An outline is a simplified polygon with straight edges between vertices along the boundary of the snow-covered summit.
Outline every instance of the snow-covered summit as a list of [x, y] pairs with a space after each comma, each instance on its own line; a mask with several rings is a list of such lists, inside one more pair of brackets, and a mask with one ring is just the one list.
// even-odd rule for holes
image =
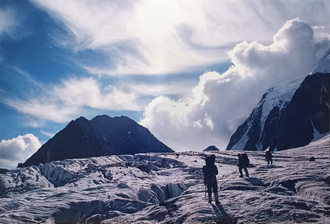
[[324, 73], [322, 74], [330, 73], [330, 50], [329, 50], [320, 61], [318, 65], [311, 71], [309, 75], [312, 75], [318, 73]]

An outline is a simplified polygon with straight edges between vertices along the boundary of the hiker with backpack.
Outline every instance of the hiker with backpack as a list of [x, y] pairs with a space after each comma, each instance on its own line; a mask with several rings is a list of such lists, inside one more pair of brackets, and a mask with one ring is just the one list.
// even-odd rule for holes
[[269, 166], [273, 164], [272, 156], [272, 152], [271, 154], [270, 150], [267, 150], [265, 156], [266, 159], [268, 164], [268, 167], [271, 167]]
[[243, 174], [242, 169], [244, 169], [246, 176], [249, 177], [249, 174], [247, 168], [249, 165], [249, 161], [248, 157], [246, 153], [240, 153], [236, 156], [238, 156], [238, 164], [240, 176], [238, 177], [243, 177]]
[[218, 170], [215, 164], [215, 155], [213, 154], [209, 157], [207, 157], [205, 158], [206, 164], [203, 168], [204, 178], [204, 184], [206, 185], [208, 194], [208, 202], [211, 203], [212, 203], [212, 188], [214, 194], [216, 206], [220, 204], [218, 196], [218, 189], [216, 175], [218, 174]]

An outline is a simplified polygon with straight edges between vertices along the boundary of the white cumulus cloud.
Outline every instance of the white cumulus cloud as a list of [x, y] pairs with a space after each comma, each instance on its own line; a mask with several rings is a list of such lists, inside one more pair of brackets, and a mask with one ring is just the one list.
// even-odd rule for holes
[[305, 77], [313, 68], [321, 57], [330, 47], [330, 39], [325, 35], [323, 39], [315, 39], [313, 28], [306, 23], [298, 19], [293, 19], [285, 23], [274, 36], [272, 44], [266, 45], [256, 42], [243, 42], [236, 45], [228, 54], [233, 64], [223, 75], [216, 72], [207, 72], [200, 76], [199, 84], [192, 90], [190, 94], [178, 100], [173, 100], [167, 97], [159, 97], [154, 100], [145, 108], [144, 115], [140, 123], [148, 128], [158, 138], [175, 150], [202, 150], [211, 145], [215, 145], [222, 150], [227, 146], [230, 136], [252, 111], [265, 91], [278, 83]]
[[22, 163], [24, 162], [41, 147], [41, 143], [39, 141], [37, 137], [32, 134], [26, 134], [22, 136], [20, 134], [18, 137], [11, 139], [5, 140], [1, 140], [0, 145], [0, 167], [3, 168], [11, 169], [17, 167], [18, 163]]

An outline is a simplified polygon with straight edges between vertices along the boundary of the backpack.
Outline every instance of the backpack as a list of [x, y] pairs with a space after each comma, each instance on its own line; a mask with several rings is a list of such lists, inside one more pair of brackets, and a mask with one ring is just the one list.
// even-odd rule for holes
[[204, 184], [209, 184], [215, 182], [216, 182], [216, 177], [215, 177], [218, 173], [217, 167], [214, 165], [214, 161], [213, 158], [208, 158], [210, 157], [206, 158], [206, 166], [203, 166], [204, 180]]
[[266, 151], [266, 153], [265, 158], [269, 160], [272, 158], [272, 155], [270, 151]]
[[243, 164], [247, 167], [249, 166], [249, 160], [247, 154], [243, 153], [242, 156], [242, 160]]

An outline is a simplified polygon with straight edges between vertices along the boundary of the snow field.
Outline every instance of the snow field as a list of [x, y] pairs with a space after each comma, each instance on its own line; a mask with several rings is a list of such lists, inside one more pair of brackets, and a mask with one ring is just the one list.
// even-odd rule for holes
[[[247, 152], [252, 165], [249, 169], [250, 178], [239, 178], [237, 166], [237, 151], [228, 151], [216, 153], [216, 164], [219, 170], [218, 184], [221, 206], [207, 203], [202, 170], [205, 154], [189, 152], [177, 154], [158, 154], [154, 153], [131, 155], [114, 156], [58, 161], [25, 168], [18, 168], [0, 176], [0, 223], [162, 223], [295, 223], [330, 223], [329, 148], [329, 136], [303, 147], [274, 153], [274, 164], [268, 168], [262, 151]], [[311, 156], [315, 157], [316, 161], [308, 161]]]

